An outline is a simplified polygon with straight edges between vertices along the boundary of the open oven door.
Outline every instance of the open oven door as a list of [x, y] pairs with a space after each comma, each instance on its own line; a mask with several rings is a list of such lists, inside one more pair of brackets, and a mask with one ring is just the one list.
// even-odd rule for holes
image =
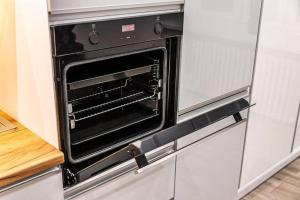
[[[207, 148], [214, 149], [215, 155], [224, 150], [223, 155], [228, 151], [238, 153], [234, 157], [235, 162], [228, 162], [229, 166], [240, 166], [237, 162], [242, 151], [234, 151], [244, 145], [242, 140], [245, 135], [245, 129], [246, 120], [249, 104], [245, 99], [239, 99], [230, 103], [201, 114], [181, 120], [180, 123], [168, 129], [158, 132], [153, 135], [135, 142], [107, 157], [80, 171], [74, 175], [76, 179], [79, 183], [65, 190], [65, 195], [66, 199], [73, 199], [77, 200], [94, 198], [115, 200], [128, 199], [154, 199], [161, 200], [185, 197], [186, 194], [180, 192], [182, 188], [176, 181], [175, 176], [183, 177], [185, 168], [181, 166], [187, 165], [194, 169], [195, 164], [186, 159], [182, 161], [182, 157], [185, 158], [195, 157], [193, 149], [202, 148]], [[218, 144], [228, 141], [228, 144], [222, 145], [216, 148], [215, 143]], [[191, 184], [198, 184], [198, 182], [191, 182]], [[229, 196], [233, 194], [231, 189]], [[211, 142], [213, 145], [209, 147]]]
[[[192, 134], [206, 127], [212, 127], [216, 123], [225, 119], [229, 117], [233, 119], [235, 124], [243, 121], [243, 117], [241, 116], [240, 112], [249, 108], [249, 104], [247, 100], [243, 99], [240, 99], [233, 102], [220, 107], [203, 114], [196, 116], [188, 120], [178, 124], [170, 128], [163, 130], [143, 139], [142, 139], [130, 144], [124, 148], [105, 158], [88, 167], [83, 169], [76, 174], [77, 181], [81, 182], [88, 179], [102, 170], [114, 165], [116, 161], [119, 163], [124, 162], [131, 159], [135, 159], [137, 169], [137, 173], [141, 173], [145, 170], [151, 168], [156, 165], [164, 162], [172, 158], [189, 146], [183, 147], [179, 149], [174, 146], [174, 151], [170, 152], [170, 154], [159, 159], [153, 162], [148, 160], [147, 154], [165, 146], [166, 145], [176, 142], [179, 139]], [[215, 132], [208, 131], [208, 133], [202, 134], [202, 137], [205, 137]], [[223, 128], [232, 125], [232, 121], [228, 124], [225, 123]]]

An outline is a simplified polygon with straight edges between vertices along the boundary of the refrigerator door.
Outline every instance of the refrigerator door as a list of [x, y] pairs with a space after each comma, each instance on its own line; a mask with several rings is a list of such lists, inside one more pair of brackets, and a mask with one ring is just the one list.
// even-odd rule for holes
[[236, 0], [185, 0], [184, 25], [180, 80], [179, 115], [224, 98], [247, 90], [251, 84], [256, 48], [261, 7], [262, 0], [246, 0], [242, 1]]

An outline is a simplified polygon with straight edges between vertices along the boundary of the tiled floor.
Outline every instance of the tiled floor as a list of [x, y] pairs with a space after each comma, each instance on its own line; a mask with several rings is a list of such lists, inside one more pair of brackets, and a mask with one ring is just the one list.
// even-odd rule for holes
[[299, 159], [295, 161], [287, 167], [279, 172], [247, 196], [242, 200], [300, 200], [300, 157]]

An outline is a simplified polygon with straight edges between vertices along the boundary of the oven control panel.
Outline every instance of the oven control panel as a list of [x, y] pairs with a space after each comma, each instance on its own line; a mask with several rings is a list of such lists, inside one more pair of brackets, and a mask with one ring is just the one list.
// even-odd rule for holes
[[114, 20], [75, 24], [56, 26], [52, 26], [51, 29], [53, 49], [53, 55], [62, 55], [87, 51], [90, 51], [132, 44], [137, 43], [168, 38], [182, 35], [183, 29], [183, 13], [182, 12], [169, 14], [147, 16]]

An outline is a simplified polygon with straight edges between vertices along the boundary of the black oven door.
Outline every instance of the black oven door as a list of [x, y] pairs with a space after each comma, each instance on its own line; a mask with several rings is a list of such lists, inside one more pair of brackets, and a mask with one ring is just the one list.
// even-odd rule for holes
[[[148, 161], [145, 154], [150, 152], [163, 146], [175, 141], [196, 131], [204, 128], [222, 120], [232, 115], [237, 123], [243, 120], [240, 112], [250, 107], [247, 100], [243, 99], [240, 99], [233, 102], [191, 119], [163, 130], [143, 139], [130, 144], [122, 149], [89, 166], [83, 169], [76, 174], [77, 181], [81, 182], [89, 178], [98, 172], [102, 170], [107, 168], [117, 162], [122, 162], [134, 158], [139, 169], [142, 170], [149, 165]], [[176, 155], [176, 152], [172, 153]]]

